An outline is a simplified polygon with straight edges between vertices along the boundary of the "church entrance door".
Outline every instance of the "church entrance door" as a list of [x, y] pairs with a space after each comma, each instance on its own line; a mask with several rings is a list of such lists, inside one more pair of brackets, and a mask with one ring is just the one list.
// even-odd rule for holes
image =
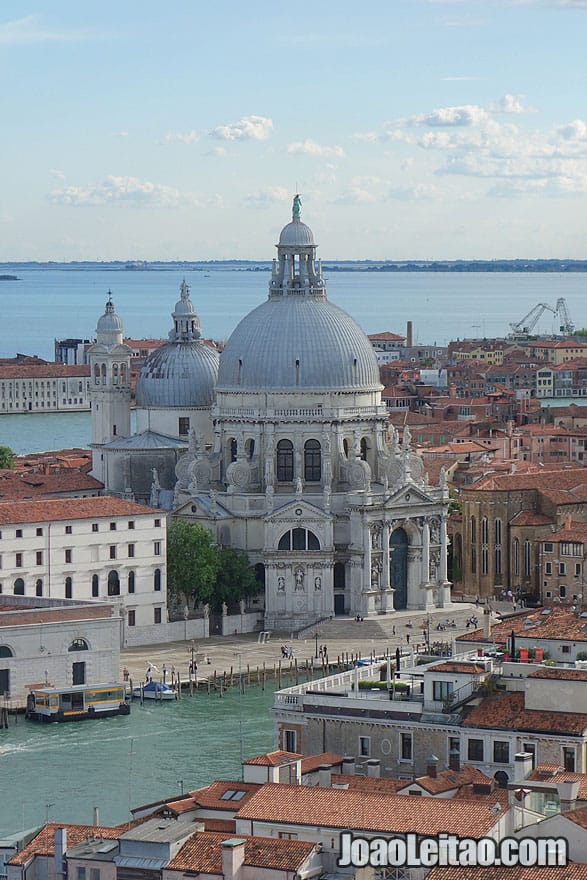
[[407, 608], [407, 576], [408, 538], [404, 529], [400, 528], [394, 530], [390, 537], [390, 585], [395, 590], [394, 597], [394, 606], [396, 610], [401, 610]]

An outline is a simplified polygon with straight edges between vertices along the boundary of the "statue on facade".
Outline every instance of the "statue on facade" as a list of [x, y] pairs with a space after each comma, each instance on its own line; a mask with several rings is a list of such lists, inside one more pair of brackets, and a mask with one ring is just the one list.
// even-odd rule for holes
[[303, 490], [303, 485], [302, 480], [300, 476], [296, 477], [295, 488], [296, 497], [299, 498], [302, 496]]
[[226, 603], [224, 601], [222, 604], [222, 616], [225, 617], [227, 616], [228, 612], [228, 608]]
[[316, 576], [314, 580], [315, 591], [317, 591], [317, 592], [322, 590], [322, 580], [321, 576]]
[[160, 485], [157, 468], [153, 467], [152, 470], [152, 481], [150, 495], [150, 506], [156, 509], [159, 505]]
[[281, 576], [280, 575], [277, 579], [277, 586], [278, 592], [285, 592], [285, 577]]
[[295, 591], [300, 592], [304, 592], [304, 577], [305, 577], [303, 568], [299, 567], [295, 571], [294, 575], [295, 583]]

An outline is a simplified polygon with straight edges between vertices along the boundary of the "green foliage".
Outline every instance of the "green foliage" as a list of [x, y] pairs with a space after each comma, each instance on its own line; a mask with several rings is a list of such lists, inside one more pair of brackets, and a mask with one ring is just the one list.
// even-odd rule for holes
[[576, 660], [581, 660], [579, 661], [587, 660], [587, 651], [581, 651], [576, 654]]
[[[387, 681], [360, 680], [359, 683], [359, 690], [370, 690], [374, 689], [383, 690], [387, 690]], [[389, 689], [395, 689], [396, 693], [405, 692], [409, 690], [409, 685], [401, 681], [397, 681], [394, 687]]]
[[11, 448], [7, 446], [0, 446], [0, 469], [12, 469], [14, 465], [15, 454]]
[[245, 552], [231, 548], [225, 547], [220, 550], [220, 565], [212, 601], [212, 606], [219, 610], [223, 602], [229, 605], [234, 604], [242, 599], [250, 598], [258, 594], [260, 590], [260, 585], [256, 578], [254, 569], [251, 565]]
[[218, 573], [220, 569], [220, 554], [211, 532], [197, 524], [191, 524], [183, 520], [174, 520], [169, 524], [167, 538], [167, 567], [168, 587], [171, 598], [186, 603], [192, 602], [193, 605], [211, 602]]

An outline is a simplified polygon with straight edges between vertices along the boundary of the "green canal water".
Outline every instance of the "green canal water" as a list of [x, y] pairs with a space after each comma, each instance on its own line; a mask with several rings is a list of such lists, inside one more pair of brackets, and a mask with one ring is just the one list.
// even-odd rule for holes
[[178, 794], [201, 786], [220, 778], [240, 780], [241, 727], [244, 757], [250, 757], [273, 748], [273, 727], [269, 711], [273, 700], [273, 690], [250, 686], [241, 696], [237, 687], [220, 696], [200, 693], [177, 702], [139, 705], [135, 700], [130, 715], [71, 723], [40, 724], [11, 718], [8, 730], [0, 730], [0, 836], [43, 823], [45, 819], [92, 824], [93, 806], [99, 807], [101, 824], [107, 825], [125, 821], [129, 815], [129, 805], [135, 806]]

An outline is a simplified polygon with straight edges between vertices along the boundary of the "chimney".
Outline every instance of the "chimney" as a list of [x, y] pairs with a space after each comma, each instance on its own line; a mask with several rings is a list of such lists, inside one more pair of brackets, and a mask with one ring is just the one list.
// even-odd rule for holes
[[332, 784], [332, 769], [331, 765], [326, 764], [320, 766], [318, 770], [318, 783], [319, 787], [330, 788]]
[[342, 763], [342, 774], [347, 775], [355, 775], [355, 758], [352, 756], [344, 756]]
[[489, 606], [485, 606], [483, 610], [483, 634], [485, 640], [490, 640], [491, 636], [491, 610]]
[[223, 841], [221, 845], [222, 861], [222, 875], [225, 880], [237, 880], [241, 873], [241, 868], [244, 862], [245, 854], [245, 841], [241, 838], [231, 838]]
[[578, 780], [566, 780], [556, 784], [559, 797], [561, 813], [567, 812], [571, 810], [575, 809], [580, 785]]
[[381, 773], [380, 770], [380, 759], [370, 759], [366, 762], [367, 766], [367, 776], [374, 778], [380, 778]]
[[432, 754], [427, 757], [427, 769], [426, 774], [431, 778], [437, 778], [437, 766], [439, 761], [438, 757]]
[[457, 395], [456, 383], [451, 383], [449, 386], [449, 397], [452, 399], [456, 399]]
[[65, 859], [67, 847], [67, 828], [56, 828], [54, 834], [54, 873], [56, 878], [64, 878], [66, 874]]
[[460, 753], [458, 749], [451, 749], [449, 753], [449, 768], [454, 772], [460, 772]]
[[406, 336], [406, 347], [411, 348], [413, 344], [413, 335], [412, 320], [407, 321]]
[[100, 822], [99, 821], [99, 807], [94, 805], [93, 810], [93, 826], [95, 827], [99, 826]]
[[567, 514], [566, 516], [565, 514], [565, 529], [568, 530], [572, 528], [572, 516], [571, 514]]
[[515, 754], [514, 759], [514, 782], [520, 782], [526, 778], [532, 770], [533, 761], [533, 757], [531, 753], [525, 753], [524, 752]]

